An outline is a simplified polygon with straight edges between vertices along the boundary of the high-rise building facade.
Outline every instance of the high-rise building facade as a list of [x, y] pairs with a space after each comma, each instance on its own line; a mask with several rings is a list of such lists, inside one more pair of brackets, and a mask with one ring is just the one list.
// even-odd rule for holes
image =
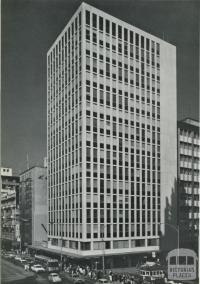
[[180, 230], [180, 243], [182, 247], [194, 249], [198, 252], [199, 225], [199, 177], [200, 179], [199, 170], [199, 153], [200, 155], [199, 147], [200, 143], [199, 132], [200, 122], [189, 118], [179, 121], [178, 122], [178, 176], [179, 180], [178, 187], [178, 209], [179, 207], [178, 215]]
[[164, 222], [164, 211], [167, 197], [169, 201], [177, 177], [176, 126], [176, 48], [172, 45], [89, 5], [82, 4], [47, 53], [48, 130], [48, 248], [58, 250], [62, 249], [63, 253], [83, 256], [106, 255], [159, 251], [159, 225]]

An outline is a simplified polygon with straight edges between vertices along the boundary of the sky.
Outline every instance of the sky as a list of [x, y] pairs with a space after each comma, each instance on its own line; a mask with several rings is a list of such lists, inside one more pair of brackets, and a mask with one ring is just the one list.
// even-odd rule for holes
[[[46, 53], [56, 38], [63, 29], [82, 1], [78, 0], [2, 0], [1, 16], [2, 20], [1, 43], [1, 70], [2, 74], [1, 83], [1, 138], [2, 166], [13, 168], [14, 173], [18, 174], [27, 168], [27, 155], [30, 166], [43, 165], [43, 159], [46, 155], [46, 126], [47, 122], [46, 105]], [[170, 1], [166, 0], [87, 0], [86, 2], [112, 15], [152, 34], [168, 41], [177, 47], [177, 119], [188, 117], [199, 119], [199, 20], [200, 9], [199, 1], [174, 0]]]

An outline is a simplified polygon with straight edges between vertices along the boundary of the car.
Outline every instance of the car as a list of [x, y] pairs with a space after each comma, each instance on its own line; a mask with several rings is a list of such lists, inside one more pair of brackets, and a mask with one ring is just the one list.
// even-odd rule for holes
[[22, 258], [20, 261], [22, 265], [23, 263], [23, 265], [28, 262], [26, 260]]
[[4, 253], [4, 257], [10, 259], [11, 259], [15, 258], [15, 254], [11, 252], [9, 252], [5, 254]]
[[109, 283], [108, 279], [102, 278], [98, 280], [97, 283], [100, 284], [105, 284]]
[[20, 261], [21, 263], [22, 257], [20, 255], [16, 255], [14, 259], [17, 261]]
[[39, 272], [45, 272], [45, 270], [40, 264], [36, 264], [32, 266], [31, 265], [31, 270], [34, 272], [38, 273]]
[[50, 273], [48, 277], [48, 280], [53, 283], [60, 283], [62, 280], [59, 275], [60, 274], [54, 273]]
[[5, 253], [4, 252], [3, 257], [7, 259], [11, 258], [9, 253]]
[[85, 280], [81, 278], [76, 278], [78, 279], [75, 279], [74, 283], [77, 284], [84, 284], [85, 282]]

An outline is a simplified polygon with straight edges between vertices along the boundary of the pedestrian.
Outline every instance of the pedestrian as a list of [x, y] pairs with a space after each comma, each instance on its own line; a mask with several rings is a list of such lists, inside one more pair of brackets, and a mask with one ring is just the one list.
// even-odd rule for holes
[[112, 284], [112, 274], [109, 274], [109, 280]]
[[24, 266], [25, 271], [29, 271], [29, 266], [30, 265], [26, 264]]

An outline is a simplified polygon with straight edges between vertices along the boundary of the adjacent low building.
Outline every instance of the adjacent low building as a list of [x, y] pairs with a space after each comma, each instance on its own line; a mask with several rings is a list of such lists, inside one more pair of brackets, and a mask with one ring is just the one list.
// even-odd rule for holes
[[199, 181], [200, 177], [199, 173], [200, 167], [200, 154], [199, 147], [200, 143], [199, 132], [200, 122], [190, 118], [187, 118], [178, 122], [178, 133], [177, 137], [178, 141], [178, 177], [179, 181], [178, 186], [178, 215], [180, 234], [180, 246], [184, 248], [189, 248], [198, 251], [199, 223], [199, 196], [200, 192], [199, 187]]
[[46, 167], [35, 166], [27, 170], [20, 174], [20, 202], [19, 200], [20, 208], [20, 230], [22, 242], [23, 249], [29, 245], [37, 246], [46, 246], [47, 240], [46, 224], [47, 224], [47, 171]]
[[13, 176], [12, 169], [10, 168], [1, 168], [1, 182], [2, 186], [1, 191], [1, 232], [2, 248], [8, 248], [6, 249], [16, 248], [20, 248], [20, 242], [19, 219], [19, 176]]
[[1, 170], [1, 181], [2, 185], [1, 192], [2, 194], [12, 190], [17, 190], [19, 187], [19, 176], [13, 175], [12, 168], [6, 168], [2, 167]]

